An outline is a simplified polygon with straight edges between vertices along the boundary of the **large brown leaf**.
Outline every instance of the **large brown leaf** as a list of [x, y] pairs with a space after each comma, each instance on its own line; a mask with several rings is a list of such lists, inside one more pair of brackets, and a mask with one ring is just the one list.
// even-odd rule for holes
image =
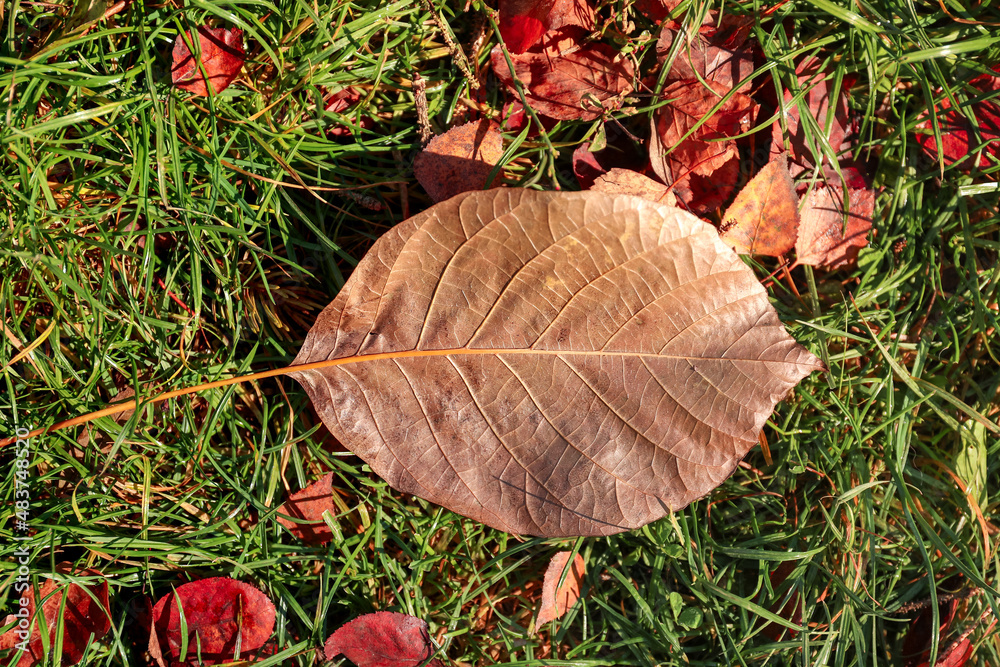
[[329, 429], [395, 488], [424, 498], [505, 531], [553, 536], [610, 534], [644, 525], [703, 496], [726, 478], [752, 446], [774, 406], [802, 378], [822, 364], [788, 336], [752, 271], [720, 240], [715, 229], [684, 211], [627, 195], [500, 189], [460, 194], [395, 227], [373, 246], [337, 297], [319, 317], [294, 363], [337, 362], [291, 373], [305, 388]]

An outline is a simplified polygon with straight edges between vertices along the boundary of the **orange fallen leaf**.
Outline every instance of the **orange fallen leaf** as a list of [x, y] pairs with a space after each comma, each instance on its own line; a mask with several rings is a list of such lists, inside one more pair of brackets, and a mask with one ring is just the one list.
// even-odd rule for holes
[[570, 25], [577, 26], [590, 30], [594, 27], [595, 14], [593, 9], [587, 0], [499, 0], [499, 29], [505, 45], [512, 54], [521, 54], [538, 42], [546, 32]]
[[[502, 138], [495, 123], [485, 119], [455, 127], [434, 138], [417, 157], [414, 164], [414, 172], [418, 181], [435, 202], [441, 202], [463, 192], [481, 190], [486, 187], [489, 174], [500, 159], [503, 153]], [[499, 174], [492, 185], [496, 186], [500, 184]]]
[[[585, 561], [578, 553], [574, 556], [572, 564], [567, 572], [567, 566], [572, 553], [564, 551], [555, 554], [547, 567], [543, 580], [542, 597], [536, 622], [536, 628], [562, 617], [576, 602], [579, 598], [582, 579], [586, 571]], [[558, 584], [563, 579], [562, 585]]]
[[633, 65], [610, 45], [600, 43], [580, 44], [587, 32], [577, 27], [567, 27], [546, 34], [541, 42], [522, 54], [512, 54], [513, 75], [499, 44], [491, 53], [491, 64], [498, 78], [512, 90], [516, 90], [514, 76], [524, 85], [526, 97], [533, 109], [546, 116], [561, 120], [593, 120], [601, 117], [605, 110], [619, 107], [622, 96], [632, 91]]
[[860, 250], [868, 244], [868, 233], [872, 227], [875, 198], [874, 191], [867, 189], [847, 189], [849, 204], [845, 227], [844, 189], [834, 186], [818, 188], [810, 193], [801, 214], [801, 222], [795, 247], [797, 258], [796, 264], [838, 269], [854, 263]]
[[[306, 544], [320, 544], [332, 540], [333, 533], [324, 521], [322, 516], [325, 510], [335, 514], [336, 509], [332, 498], [332, 480], [334, 472], [330, 472], [315, 482], [288, 497], [285, 503], [277, 508], [278, 522]], [[292, 517], [298, 521], [289, 520], [283, 515]]]
[[673, 193], [667, 186], [652, 179], [642, 174], [628, 169], [614, 168], [596, 178], [590, 189], [611, 194], [629, 194], [672, 206], [676, 206], [677, 200]]
[[786, 254], [795, 246], [799, 228], [798, 198], [788, 168], [786, 155], [780, 155], [768, 163], [738, 194], [722, 218], [721, 238], [739, 254], [779, 256]]
[[[218, 94], [228, 87], [238, 75], [245, 61], [245, 53], [242, 42], [242, 33], [241, 29], [210, 28], [202, 26], [197, 29], [200, 57], [196, 59], [189, 48], [184, 35], [178, 35], [173, 46], [171, 74], [174, 85], [196, 95], [207, 96], [208, 92], [205, 76], [206, 74], [214, 92]], [[195, 37], [189, 32], [187, 36], [193, 43]], [[199, 59], [204, 68], [204, 76], [199, 66]]]

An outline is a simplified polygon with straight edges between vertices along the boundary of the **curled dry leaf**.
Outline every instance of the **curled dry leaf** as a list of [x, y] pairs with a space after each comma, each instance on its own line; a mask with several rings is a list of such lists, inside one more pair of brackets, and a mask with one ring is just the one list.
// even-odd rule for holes
[[691, 28], [686, 36], [682, 31], [683, 27], [674, 21], [663, 24], [656, 48], [657, 60], [662, 63], [667, 59], [680, 35], [683, 39], [677, 47], [678, 51], [671, 65], [668, 77], [673, 80], [696, 79], [700, 78], [718, 83], [732, 89], [736, 84], [749, 78], [753, 72], [753, 62], [752, 51], [746, 43], [745, 19], [727, 14], [718, 26], [719, 14], [716, 10], [706, 13], [704, 24], [697, 30]]
[[682, 210], [623, 195], [498, 189], [460, 195], [396, 226], [375, 244], [310, 332], [293, 364], [322, 364], [290, 373], [303, 385], [328, 429], [393, 486], [508, 532], [551, 536], [606, 535], [641, 526], [708, 493], [732, 473], [740, 459], [758, 442], [759, 431], [777, 403], [807, 374], [822, 367], [819, 360], [789, 337], [751, 270], [719, 239], [716, 229]]
[[788, 168], [786, 155], [780, 155], [768, 163], [738, 194], [722, 218], [721, 238], [739, 254], [778, 256], [788, 253], [795, 245], [799, 230], [798, 198]]
[[[712, 210], [722, 205], [734, 189], [739, 173], [739, 155], [735, 141], [728, 139], [749, 130], [758, 107], [750, 98], [740, 93], [735, 93], [714, 113], [710, 112], [731, 89], [711, 80], [708, 87], [695, 80], [675, 82], [665, 89], [663, 98], [673, 100], [653, 116], [649, 149], [652, 170], [666, 183], [672, 186], [678, 200], [699, 212]], [[693, 128], [707, 115], [706, 120], [692, 132]]]
[[795, 246], [798, 264], [839, 269], [856, 262], [859, 252], [868, 242], [868, 233], [871, 229], [875, 202], [875, 192], [867, 189], [848, 189], [849, 207], [845, 217], [844, 190], [834, 186], [815, 189], [810, 193], [801, 214], [801, 222]]
[[[87, 569], [74, 573], [80, 577], [101, 577], [99, 583], [83, 585], [50, 579], [46, 580], [38, 591], [30, 586], [19, 594], [24, 603], [19, 608], [26, 610], [26, 619], [11, 614], [4, 619], [3, 624], [26, 621], [25, 626], [16, 625], [0, 637], [0, 650], [14, 649], [20, 652], [18, 667], [28, 667], [43, 662], [47, 656], [45, 646], [51, 647], [55, 644], [61, 608], [63, 612], [62, 654], [64, 663], [71, 664], [79, 663], [89, 642], [100, 640], [111, 628], [108, 584], [99, 571]], [[73, 571], [68, 563], [60, 563], [56, 570], [65, 574]], [[41, 613], [36, 615], [37, 600], [42, 600]], [[47, 639], [43, 642], [42, 627], [46, 629]]]
[[[502, 138], [495, 123], [485, 119], [455, 127], [434, 138], [417, 157], [414, 164], [414, 173], [418, 181], [435, 202], [442, 202], [460, 193], [475, 190], [481, 190], [486, 186], [489, 175], [503, 154]], [[492, 185], [499, 185], [500, 173]]]
[[670, 206], [676, 206], [677, 200], [671, 190], [666, 186], [640, 173], [631, 170], [620, 168], [612, 168], [606, 173], [596, 178], [590, 189], [608, 194], [623, 194], [636, 196]]
[[[392, 612], [375, 612], [357, 618], [336, 630], [327, 640], [324, 647], [326, 658], [332, 660], [341, 653], [359, 667], [418, 667], [424, 664], [434, 652], [430, 639], [427, 622], [409, 615]], [[428, 663], [428, 667], [442, 667], [441, 661], [436, 659]]]
[[[781, 118], [776, 119], [772, 127], [772, 157], [785, 151], [786, 139], [791, 160], [791, 172], [794, 177], [802, 171], [817, 164], [830, 164], [825, 152], [841, 153], [849, 148], [850, 125], [846, 95], [843, 90], [849, 87], [850, 82], [846, 77], [836, 98], [831, 101], [833, 80], [820, 69], [821, 63], [813, 57], [799, 64], [796, 73], [799, 89], [807, 91], [796, 104], [794, 91], [785, 90], [780, 111], [784, 118], [784, 124], [787, 129], [783, 131]], [[822, 131], [821, 138], [809, 133], [800, 117], [805, 109]]]
[[[278, 521], [294, 535], [307, 544], [320, 544], [330, 541], [334, 535], [323, 519], [323, 514], [326, 510], [336, 515], [336, 510], [332, 497], [332, 480], [334, 473], [330, 472], [317, 481], [289, 496], [288, 500], [277, 509]], [[283, 515], [291, 516], [293, 520], [287, 519]]]
[[512, 54], [520, 54], [536, 44], [546, 32], [566, 26], [578, 26], [588, 30], [594, 29], [595, 12], [587, 0], [499, 0], [499, 29], [505, 45]]
[[[173, 46], [171, 75], [174, 85], [197, 95], [208, 96], [207, 82], [211, 84], [213, 92], [217, 94], [226, 89], [237, 77], [245, 61], [245, 53], [242, 41], [242, 33], [241, 29], [210, 28], [203, 26], [197, 29], [198, 41], [200, 48], [200, 60], [204, 68], [205, 76], [201, 71], [198, 60], [190, 51], [183, 35], [178, 35]], [[194, 36], [188, 32], [188, 38], [194, 43]]]
[[[579, 553], [575, 554], [570, 566], [570, 558], [572, 552], [563, 551], [554, 555], [549, 564], [544, 575], [541, 602], [535, 626], [539, 627], [562, 617], [579, 599], [582, 580], [586, 570], [585, 561]], [[561, 578], [563, 585], [558, 585]]]
[[521, 55], [511, 54], [515, 71], [512, 75], [501, 47], [496, 45], [491, 53], [492, 68], [500, 80], [514, 91], [514, 75], [524, 85], [526, 97], [533, 109], [546, 116], [561, 120], [593, 120], [602, 116], [605, 109], [617, 108], [623, 96], [632, 91], [632, 80], [634, 69], [630, 61], [609, 45], [601, 43], [580, 43], [586, 33], [578, 28], [566, 28], [545, 34], [544, 40]]
[[[149, 653], [161, 667], [165, 667], [189, 663], [199, 656], [203, 664], [217, 664], [233, 661], [239, 643], [240, 659], [247, 660], [249, 655], [263, 647], [271, 635], [275, 621], [275, 607], [266, 595], [253, 586], [227, 577], [215, 577], [183, 584], [157, 602], [152, 611], [152, 628], [149, 641]], [[180, 662], [181, 646], [185, 639], [188, 649], [186, 661]], [[186, 639], [182, 631], [182, 611], [187, 633]]]

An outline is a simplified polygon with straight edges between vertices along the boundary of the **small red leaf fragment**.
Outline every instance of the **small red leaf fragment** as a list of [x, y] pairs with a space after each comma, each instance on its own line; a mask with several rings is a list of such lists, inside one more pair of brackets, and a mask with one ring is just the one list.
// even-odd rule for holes
[[[560, 120], [593, 120], [602, 116], [605, 109], [617, 108], [623, 96], [632, 91], [633, 65], [610, 45], [600, 43], [580, 44], [586, 32], [576, 27], [569, 27], [547, 33], [541, 42], [522, 54], [511, 56], [516, 76], [525, 87], [526, 96], [533, 109], [546, 116]], [[498, 44], [491, 53], [491, 64], [498, 78], [514, 92], [514, 79], [502, 50]]]
[[[307, 544], [320, 544], [332, 540], [333, 533], [322, 517], [324, 511], [337, 512], [332, 497], [332, 480], [334, 472], [330, 472], [317, 481], [290, 496], [277, 510], [279, 523], [285, 527], [294, 535]], [[293, 521], [281, 515], [287, 515], [299, 521]], [[311, 523], [300, 523], [306, 521]]]
[[[414, 173], [418, 181], [435, 202], [441, 202], [463, 192], [485, 189], [490, 172], [500, 159], [503, 153], [502, 138], [495, 123], [486, 119], [454, 127], [434, 138], [415, 159]], [[491, 186], [499, 186], [502, 175], [498, 174]]]
[[606, 173], [596, 178], [590, 189], [611, 194], [626, 194], [640, 197], [672, 206], [676, 206], [677, 200], [671, 190], [666, 186], [638, 172], [622, 168], [612, 168]]
[[584, 143], [574, 151], [572, 158], [572, 167], [581, 189], [587, 189], [591, 188], [597, 178], [606, 172], [598, 161], [593, 152], [591, 152], [589, 143]]
[[[153, 608], [149, 650], [152, 657], [163, 667], [193, 662], [199, 654], [203, 664], [216, 664], [233, 661], [239, 642], [241, 659], [246, 660], [248, 655], [262, 648], [272, 633], [275, 621], [275, 607], [268, 597], [254, 586], [226, 577], [216, 577], [186, 583], [159, 600]], [[183, 639], [181, 617], [182, 612], [186, 624], [188, 653], [184, 663], [180, 663], [180, 652]]]
[[790, 251], [795, 245], [799, 227], [798, 198], [788, 169], [786, 156], [780, 155], [763, 167], [760, 171], [738, 194], [722, 218], [721, 238], [739, 254], [780, 256]]
[[[586, 571], [585, 561], [580, 554], [576, 554], [571, 565], [563, 578], [563, 573], [567, 568], [572, 552], [558, 552], [553, 557], [548, 565], [543, 580], [542, 597], [535, 627], [539, 627], [561, 617], [579, 600], [582, 579]], [[558, 585], [562, 577], [563, 583]]]
[[[203, 26], [197, 29], [200, 52], [200, 60], [215, 94], [222, 92], [236, 79], [245, 61], [245, 53], [242, 41], [242, 33], [241, 29], [210, 28]], [[200, 96], [208, 96], [206, 81], [199, 67], [198, 61], [188, 47], [183, 35], [178, 35], [173, 46], [171, 75], [174, 85]], [[189, 39], [194, 40], [193, 34], [188, 33]]]
[[[92, 635], [95, 641], [101, 639], [111, 629], [108, 582], [102, 578], [99, 583], [82, 585], [48, 579], [42, 585], [37, 597], [34, 588], [30, 587], [21, 593], [21, 598], [27, 598], [27, 618], [30, 624], [30, 635], [27, 639], [27, 650], [21, 652], [17, 667], [29, 667], [43, 661], [46, 657], [40, 626], [45, 624], [50, 650], [56, 639], [59, 613], [65, 599], [63, 618], [62, 655], [64, 664], [74, 664], [81, 661]], [[16, 626], [0, 636], [0, 650], [11, 649], [23, 643], [26, 639], [18, 634], [19, 628]], [[91, 576], [102, 577], [100, 572], [88, 569], [74, 573], [78, 576]], [[72, 571], [68, 563], [60, 563], [56, 570], [67, 574]], [[36, 616], [36, 599], [43, 600], [40, 616]], [[4, 625], [20, 620], [11, 614], [3, 621]]]
[[593, 7], [585, 0], [499, 0], [499, 29], [505, 45], [510, 53], [520, 54], [537, 44], [545, 32], [558, 29], [564, 26], [578, 26], [588, 30], [593, 29], [595, 17]]
[[[376, 612], [361, 616], [340, 627], [327, 640], [324, 648], [327, 659], [332, 660], [340, 653], [360, 667], [419, 667], [433, 654], [427, 622], [412, 616], [394, 612]], [[428, 667], [441, 667], [442, 662], [436, 659], [430, 662]]]
[[801, 221], [797, 240], [795, 244], [798, 264], [838, 269], [856, 262], [860, 249], [868, 244], [868, 233], [872, 226], [875, 198], [874, 191], [866, 189], [848, 189], [849, 206], [845, 233], [844, 189], [834, 186], [814, 189], [809, 195], [801, 214]]

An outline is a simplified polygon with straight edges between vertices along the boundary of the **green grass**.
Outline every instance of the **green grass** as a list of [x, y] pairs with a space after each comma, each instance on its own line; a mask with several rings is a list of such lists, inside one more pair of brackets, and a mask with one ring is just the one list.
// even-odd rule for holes
[[[1000, 236], [996, 171], [947, 167], [922, 155], [914, 139], [922, 114], [933, 101], [983, 97], [965, 83], [997, 60], [1000, 13], [985, 3], [793, 0], [753, 28], [768, 61], [759, 78], [793, 85], [793, 60], [814, 53], [838, 81], [857, 73], [850, 103], [861, 119], [857, 147], [879, 187], [875, 238], [855, 269], [829, 274], [798, 268], [792, 275], [802, 299], [776, 281], [771, 294], [794, 336], [827, 361], [830, 371], [806, 379], [765, 428], [773, 463], [755, 449], [738, 472], [711, 495], [669, 518], [613, 538], [570, 540], [522, 539], [495, 531], [387, 487], [360, 460], [330, 442], [296, 383], [281, 379], [211, 391], [117, 421], [107, 417], [89, 428], [52, 433], [33, 440], [30, 560], [37, 576], [63, 561], [101, 570], [110, 584], [114, 629], [84, 659], [88, 665], [142, 664], [145, 642], [136, 617], [143, 596], [159, 597], [186, 580], [226, 574], [259, 585], [278, 606], [277, 653], [264, 664], [321, 665], [316, 648], [343, 622], [374, 609], [402, 611], [425, 619], [451, 665], [902, 665], [901, 639], [920, 610], [948, 592], [964, 594], [952, 638], [1000, 603], [996, 528], [1000, 450], [996, 431], [1000, 344], [996, 340]], [[430, 203], [411, 175], [419, 144], [410, 82], [415, 71], [426, 79], [432, 127], [440, 132], [467, 116], [466, 98], [500, 110], [505, 94], [494, 86], [474, 92], [456, 68], [437, 24], [417, 0], [226, 1], [160, 5], [137, 2], [85, 30], [72, 5], [0, 2], [0, 437], [98, 409], [126, 387], [144, 395], [289, 363], [317, 311], [332, 298], [374, 237]], [[169, 50], [179, 31], [208, 21], [243, 28], [250, 53], [242, 77], [214, 99], [194, 99], [170, 85]], [[568, 157], [601, 123], [561, 122], [544, 141], [507, 134], [509, 185], [576, 189]], [[328, 468], [336, 471], [339, 539], [328, 547], [304, 547], [275, 521], [275, 507]], [[555, 551], [577, 547], [589, 564], [583, 601], [538, 636], [527, 633], [545, 564]], [[604, 3], [605, 39], [630, 47], [648, 71], [657, 34], [652, 24], [621, 2]], [[15, 612], [14, 465], [9, 451], [3, 457], [0, 600]], [[459, 1], [435, 6], [467, 50], [482, 22]], [[654, 96], [641, 93], [618, 118], [631, 133], [645, 137]], [[323, 112], [323, 95], [350, 84], [364, 91], [363, 101], [340, 116]], [[977, 629], [975, 665], [1000, 664], [1000, 635]], [[493, 31], [473, 59], [488, 70]], [[762, 11], [770, 5], [726, 4], [727, 12]], [[352, 136], [330, 135], [337, 124], [356, 128]], [[37, 342], [31, 354], [8, 366], [20, 349]], [[781, 623], [807, 628], [777, 636]], [[990, 558], [976, 508], [987, 523]], [[789, 600], [801, 615], [778, 613]], [[770, 124], [755, 135], [766, 145]], [[775, 266], [761, 261], [761, 278]]]

